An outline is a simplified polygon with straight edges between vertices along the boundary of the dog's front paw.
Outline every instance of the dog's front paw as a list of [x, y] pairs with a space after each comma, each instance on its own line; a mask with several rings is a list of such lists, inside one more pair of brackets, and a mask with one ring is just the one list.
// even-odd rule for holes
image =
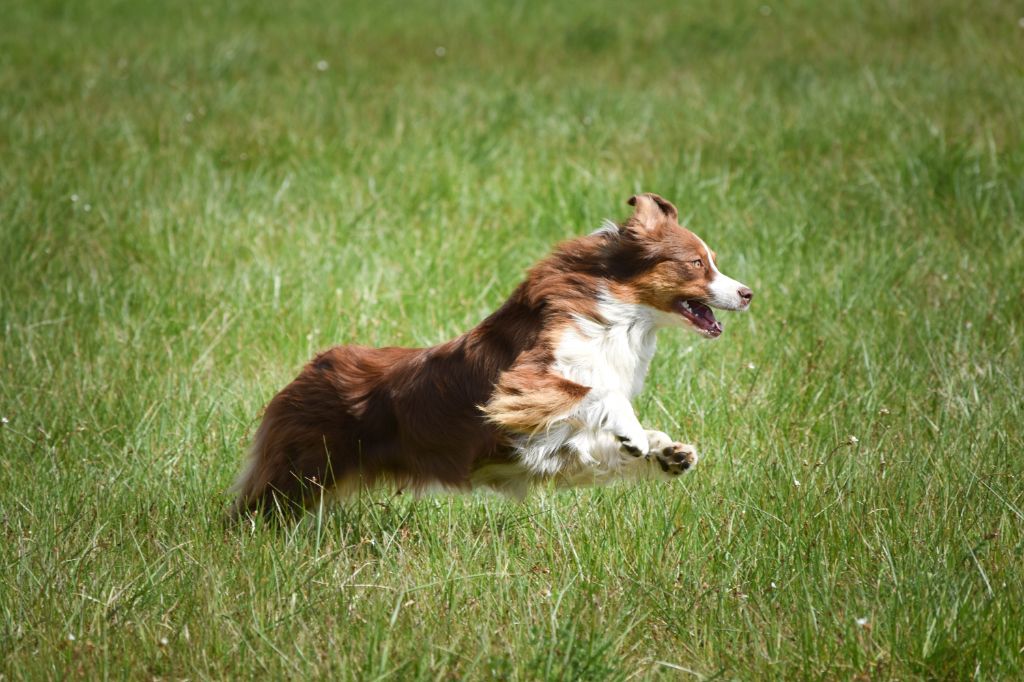
[[641, 431], [631, 434], [622, 434], [616, 433], [615, 438], [619, 443], [621, 451], [633, 457], [643, 457], [648, 455], [650, 451], [650, 445], [646, 433]]
[[669, 476], [678, 476], [696, 465], [699, 458], [693, 445], [675, 442], [654, 451], [655, 457], [662, 471]]

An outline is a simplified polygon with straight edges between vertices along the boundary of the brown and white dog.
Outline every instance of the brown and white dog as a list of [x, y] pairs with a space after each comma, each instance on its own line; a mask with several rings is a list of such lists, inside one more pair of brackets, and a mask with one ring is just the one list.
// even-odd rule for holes
[[656, 194], [641, 194], [628, 200], [635, 212], [622, 226], [610, 223], [588, 236], [564, 242], [532, 269], [508, 300], [475, 328], [450, 342], [428, 348], [339, 346], [318, 354], [268, 405], [237, 486], [236, 513], [306, 507], [326, 493], [343, 493], [383, 481], [408, 490], [489, 488], [521, 498], [532, 483], [552, 479], [564, 485], [595, 484], [621, 478], [675, 477], [697, 463], [696, 449], [641, 425], [630, 402], [642, 389], [660, 327], [683, 326], [711, 339], [723, 332], [711, 309], [747, 310], [752, 290], [718, 271], [715, 253], [698, 236], [679, 225], [676, 207]]

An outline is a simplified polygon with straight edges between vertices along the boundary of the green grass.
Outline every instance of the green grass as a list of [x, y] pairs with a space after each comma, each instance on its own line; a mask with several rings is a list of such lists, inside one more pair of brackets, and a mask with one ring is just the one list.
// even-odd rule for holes
[[[0, 678], [443, 678], [1011, 679], [1024, 674], [1024, 362], [1024, 77], [1019, 7], [997, 2], [829, 3], [556, 3], [358, 3], [326, 9], [315, 3], [86, 2], [7, 2], [0, 43], [0, 416]], [[626, 214], [625, 198], [641, 189], [666, 195], [720, 254], [722, 268], [758, 292], [751, 314], [730, 317], [718, 343], [666, 331], [638, 409], [644, 423], [697, 444], [704, 457], [696, 472], [677, 483], [535, 494], [521, 505], [486, 495], [412, 500], [375, 493], [282, 530], [222, 527], [229, 487], [261, 408], [314, 351], [337, 343], [428, 344], [459, 334], [492, 310], [554, 242]]]

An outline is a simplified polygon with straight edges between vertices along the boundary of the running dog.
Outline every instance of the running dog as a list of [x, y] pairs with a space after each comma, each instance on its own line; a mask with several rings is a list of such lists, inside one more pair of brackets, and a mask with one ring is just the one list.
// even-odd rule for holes
[[533, 483], [549, 480], [568, 486], [600, 484], [618, 479], [673, 478], [696, 465], [696, 449], [657, 431], [643, 428], [630, 402], [642, 389], [661, 327], [685, 327], [708, 339], [720, 336], [723, 328], [711, 308], [741, 312], [751, 305], [752, 289], [718, 271], [715, 252], [698, 236], [678, 224], [678, 210], [663, 197], [647, 193], [629, 198], [634, 213], [621, 225], [608, 222], [593, 234], [564, 242], [534, 267], [503, 305], [473, 329], [451, 341], [428, 348], [338, 346], [320, 353], [269, 403], [254, 438], [247, 466], [238, 480], [235, 513], [305, 508], [327, 495], [338, 496], [379, 482], [414, 491], [489, 488], [521, 499]]

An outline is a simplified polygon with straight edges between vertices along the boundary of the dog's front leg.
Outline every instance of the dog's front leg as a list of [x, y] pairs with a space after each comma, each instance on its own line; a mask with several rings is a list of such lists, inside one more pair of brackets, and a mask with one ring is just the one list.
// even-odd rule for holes
[[621, 451], [633, 457], [642, 457], [648, 455], [650, 448], [648, 433], [640, 423], [627, 396], [619, 392], [608, 392], [593, 399], [585, 406], [583, 417], [588, 426], [597, 431], [607, 431], [611, 433]]
[[592, 396], [584, 405], [580, 414], [593, 436], [582, 435], [576, 446], [578, 450], [587, 453], [589, 461], [603, 472], [598, 478], [634, 477], [639, 478], [677, 477], [695, 465], [698, 459], [694, 446], [675, 441], [663, 432], [644, 429], [637, 417], [628, 398], [623, 393], [609, 392], [602, 395]]

